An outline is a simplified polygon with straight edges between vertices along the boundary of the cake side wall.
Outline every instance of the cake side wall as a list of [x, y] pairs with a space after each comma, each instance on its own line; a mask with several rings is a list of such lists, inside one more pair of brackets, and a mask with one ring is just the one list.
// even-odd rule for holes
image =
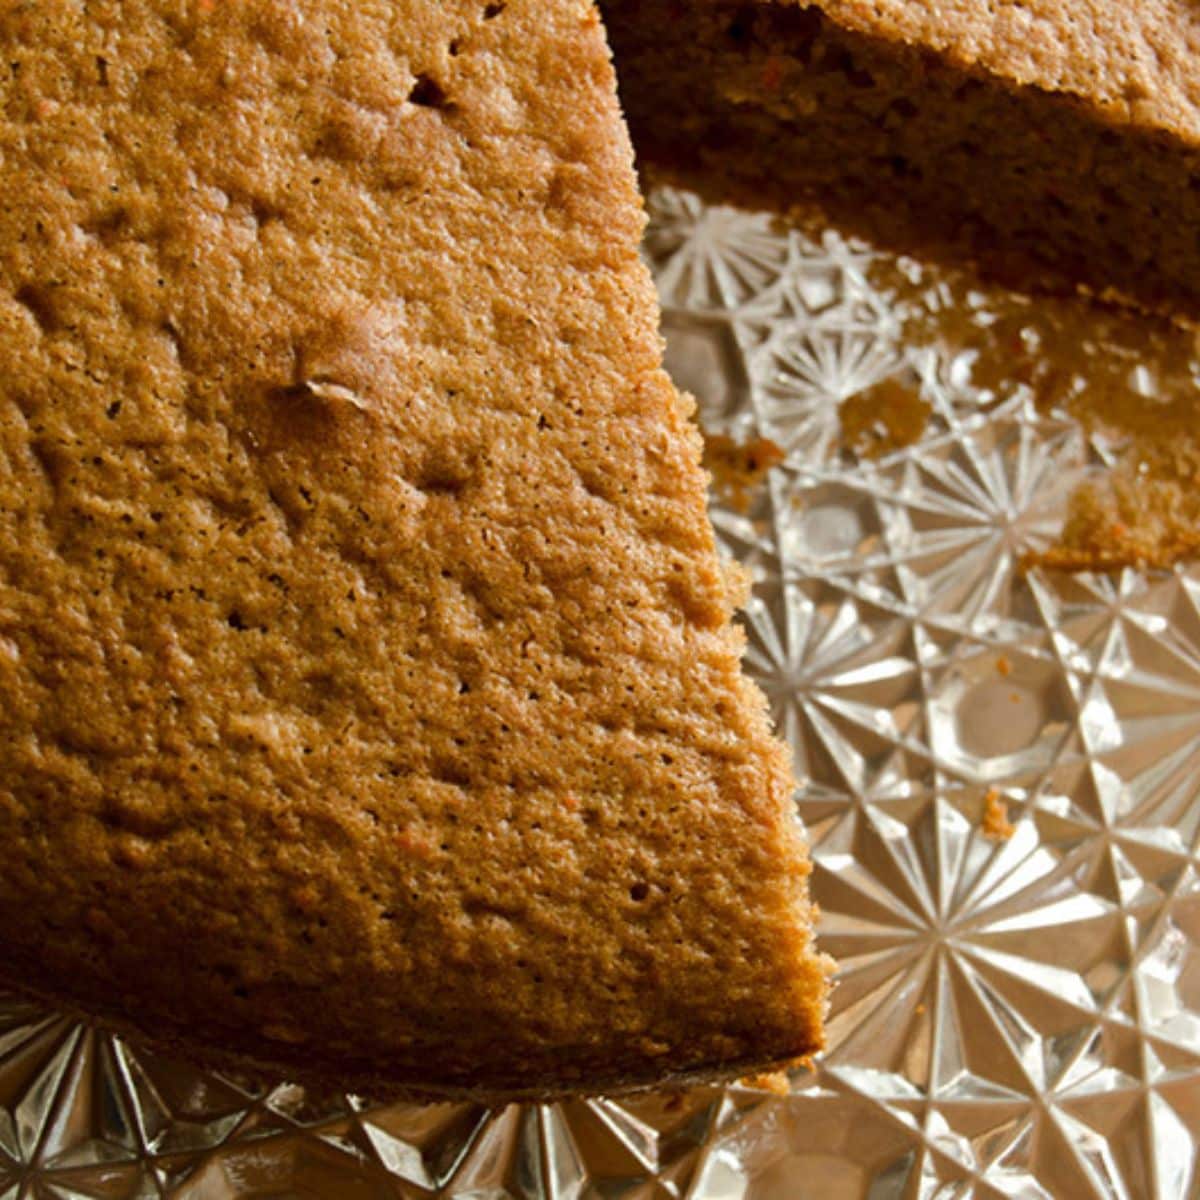
[[1115, 123], [1168, 128], [1191, 140], [1200, 134], [1200, 13], [1192, 0], [1155, 0], [1154, 4], [1107, 0], [927, 0], [766, 0], [768, 7], [793, 8], [815, 2], [839, 27], [894, 42], [927, 47], [961, 68], [976, 68], [1020, 85], [1081, 97], [1105, 112]]
[[955, 64], [928, 50], [845, 31], [815, 9], [720, 3], [681, 8], [664, 0], [608, 0], [605, 9], [617, 59], [623, 101], [641, 161], [719, 198], [786, 210], [821, 212], [846, 229], [896, 249], [974, 259], [992, 275], [1018, 285], [1060, 288], [1076, 285], [1186, 317], [1200, 316], [1200, 151], [1164, 128], [1114, 124], [1109, 115], [1072, 96], [1053, 94]]

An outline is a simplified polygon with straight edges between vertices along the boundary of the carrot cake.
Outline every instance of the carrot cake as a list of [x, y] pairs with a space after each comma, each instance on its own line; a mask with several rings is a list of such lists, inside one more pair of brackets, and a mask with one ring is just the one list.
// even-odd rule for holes
[[1196, 320], [1200, 315], [1200, 13], [1193, 0], [1162, 0], [1154, 4], [1105, 0], [712, 0], [601, 0], [617, 60], [623, 101], [640, 157], [650, 166], [719, 197], [829, 215], [841, 226], [892, 248], [971, 258], [1004, 281], [1053, 287], [1080, 283], [1090, 292]]
[[5, 981], [213, 1063], [246, 1062], [355, 1088], [492, 1101], [639, 1087], [768, 1069], [819, 1048], [828, 963], [813, 950], [805, 847], [794, 821], [790, 767], [758, 693], [740, 674], [741, 637], [729, 621], [740, 586], [717, 561], [691, 408], [662, 374], [654, 292], [637, 254], [643, 219], [602, 28], [588, 0], [245, 0], [103, 0], [3, 6], [0, 201], [0, 965]]

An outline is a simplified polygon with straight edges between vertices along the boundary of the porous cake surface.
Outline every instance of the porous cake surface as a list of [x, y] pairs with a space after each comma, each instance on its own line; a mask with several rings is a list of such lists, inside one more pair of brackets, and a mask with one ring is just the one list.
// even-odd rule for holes
[[244, 0], [67, 0], [3, 6], [0, 186], [0, 970], [8, 981], [216, 1060], [244, 1059], [356, 1087], [493, 1098], [627, 1087], [780, 1063], [817, 1047], [827, 968], [811, 948], [804, 848], [793, 822], [787, 756], [770, 735], [761, 697], [740, 675], [730, 585], [716, 557], [689, 413], [660, 370], [653, 292], [636, 255], [642, 220], [601, 28], [583, 0]]

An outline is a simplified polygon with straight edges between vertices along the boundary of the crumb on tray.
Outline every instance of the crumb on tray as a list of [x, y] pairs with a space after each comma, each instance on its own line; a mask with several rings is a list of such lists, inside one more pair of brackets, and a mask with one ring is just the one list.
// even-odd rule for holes
[[838, 413], [843, 443], [861, 457], [878, 458], [916, 443], [923, 434], [932, 411], [930, 403], [921, 396], [917, 388], [906, 384], [895, 378], [889, 378], [845, 398], [839, 406]]
[[1017, 828], [1009, 821], [1007, 803], [995, 788], [988, 790], [984, 798], [983, 813], [980, 828], [985, 838], [997, 841], [1008, 841], [1014, 834]]
[[781, 1070], [748, 1076], [739, 1081], [740, 1085], [747, 1088], [766, 1092], [779, 1096], [787, 1096], [790, 1092], [790, 1082], [786, 1072]]
[[714, 488], [739, 511], [744, 511], [748, 505], [752, 490], [760, 484], [769, 470], [783, 462], [786, 456], [784, 450], [775, 442], [766, 438], [757, 438], [741, 444], [728, 435], [704, 432], [704, 446], [703, 465], [711, 474]]

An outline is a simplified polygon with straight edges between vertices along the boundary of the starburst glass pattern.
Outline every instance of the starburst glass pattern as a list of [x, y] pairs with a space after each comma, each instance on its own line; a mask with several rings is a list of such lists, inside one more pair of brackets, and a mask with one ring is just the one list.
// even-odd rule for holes
[[[241, 1197], [715, 1200], [1054, 1199], [1183, 1200], [1200, 1197], [1200, 572], [1066, 576], [1024, 568], [1025, 556], [1054, 542], [1072, 489], [1116, 453], [1106, 437], [1038, 404], [1026, 377], [978, 379], [966, 334], [997, 319], [987, 292], [944, 287], [930, 268], [878, 255], [833, 233], [810, 238], [768, 217], [709, 206], [685, 192], [656, 192], [644, 251], [660, 289], [669, 370], [696, 397], [706, 430], [778, 442], [785, 460], [737, 504], [715, 494], [712, 512], [721, 549], [749, 569], [755, 592], [745, 615], [747, 661], [796, 757], [826, 947], [841, 961], [825, 1058], [780, 1097], [745, 1087], [488, 1111], [472, 1104], [391, 1105], [193, 1070], [93, 1028], [11, 998], [0, 1000], [0, 1197], [225, 1200]], [[864, 456], [847, 437], [841, 405], [888, 380], [920, 398], [923, 433]], [[912, 318], [941, 321], [944, 337], [905, 342]]]

